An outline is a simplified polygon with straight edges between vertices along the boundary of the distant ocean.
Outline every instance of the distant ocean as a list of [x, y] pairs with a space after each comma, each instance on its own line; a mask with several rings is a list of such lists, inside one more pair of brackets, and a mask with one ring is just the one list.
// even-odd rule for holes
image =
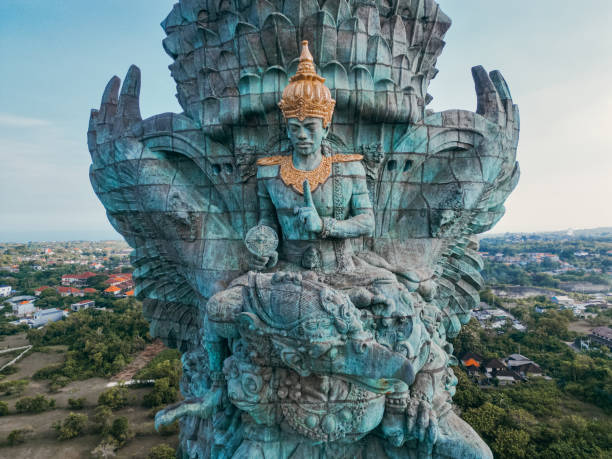
[[68, 241], [83, 240], [88, 241], [111, 240], [121, 240], [122, 238], [118, 233], [108, 229], [98, 230], [45, 230], [27, 229], [19, 232], [13, 231], [3, 231], [0, 224], [0, 242], [15, 242], [22, 243], [30, 241], [34, 242], [37, 241]]

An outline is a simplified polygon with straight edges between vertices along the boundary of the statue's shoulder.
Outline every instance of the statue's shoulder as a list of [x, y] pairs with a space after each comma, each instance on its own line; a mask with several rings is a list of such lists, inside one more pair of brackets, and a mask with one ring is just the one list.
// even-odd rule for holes
[[285, 156], [278, 155], [276, 156], [271, 156], [258, 159], [256, 163], [257, 165], [257, 178], [269, 178], [276, 177], [278, 174], [279, 167], [285, 157]]
[[332, 163], [338, 164], [338, 168], [345, 174], [350, 175], [365, 175], [365, 170], [361, 162], [364, 156], [357, 154], [334, 154], [332, 157]]

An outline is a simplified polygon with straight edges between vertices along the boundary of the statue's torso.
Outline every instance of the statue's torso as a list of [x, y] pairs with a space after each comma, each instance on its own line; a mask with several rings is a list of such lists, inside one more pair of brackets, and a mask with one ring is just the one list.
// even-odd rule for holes
[[[305, 231], [294, 212], [295, 207], [304, 207], [304, 196], [283, 182], [279, 174], [280, 165], [259, 167], [258, 178], [263, 182], [275, 209], [282, 232], [282, 238], [286, 240], [295, 240], [306, 241], [320, 239], [319, 235]], [[354, 180], [358, 177], [363, 177], [363, 169], [355, 162], [346, 162], [344, 163], [335, 163], [332, 168], [332, 172], [326, 181], [317, 187], [312, 193], [313, 202], [320, 217], [331, 217], [341, 220], [347, 219], [351, 210], [350, 206]]]

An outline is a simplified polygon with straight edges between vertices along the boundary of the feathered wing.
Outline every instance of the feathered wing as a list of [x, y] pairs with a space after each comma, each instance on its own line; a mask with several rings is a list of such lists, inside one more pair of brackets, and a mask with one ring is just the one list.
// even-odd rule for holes
[[484, 284], [480, 273], [483, 267], [475, 236], [491, 229], [504, 214], [504, 202], [517, 184], [520, 174], [516, 158], [519, 130], [518, 107], [513, 104], [506, 82], [499, 72], [486, 73], [482, 67], [474, 67], [473, 72], [478, 100], [477, 113], [456, 110], [429, 115], [421, 125], [413, 126], [397, 144], [394, 151], [382, 166], [382, 170], [376, 183], [378, 213], [377, 230], [381, 239], [378, 249], [399, 263], [409, 260], [409, 265], [419, 272], [421, 279], [432, 279], [437, 290], [435, 301], [443, 316], [444, 334], [452, 338], [460, 331], [461, 325], [470, 321], [471, 311], [479, 302], [479, 291]]
[[219, 254], [240, 250], [241, 234], [236, 229], [236, 215], [244, 215], [236, 208], [233, 214], [226, 209], [237, 202], [223, 190], [229, 178], [221, 171], [215, 172], [224, 165], [217, 160], [219, 149], [206, 139], [198, 125], [183, 115], [165, 114], [141, 120], [138, 105], [140, 73], [134, 65], [128, 72], [119, 97], [120, 80], [114, 76], [105, 89], [100, 110], [92, 110], [88, 135], [88, 144], [92, 158], [90, 177], [94, 190], [106, 209], [109, 221], [134, 250], [132, 254], [136, 284], [136, 295], [144, 300], [144, 313], [151, 323], [151, 335], [162, 338], [168, 344], [186, 350], [198, 342], [201, 325], [198, 308], [208, 298], [235, 276], [241, 268]]

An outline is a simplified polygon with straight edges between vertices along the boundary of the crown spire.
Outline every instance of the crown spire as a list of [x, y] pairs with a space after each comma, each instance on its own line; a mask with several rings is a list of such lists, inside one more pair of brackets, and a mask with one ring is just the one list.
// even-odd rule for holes
[[308, 41], [304, 40], [302, 43], [302, 49], [296, 74], [290, 78], [290, 82], [283, 92], [282, 98], [278, 105], [286, 119], [293, 118], [297, 118], [301, 121], [308, 117], [317, 117], [323, 119], [323, 126], [327, 127], [331, 120], [335, 105], [335, 100], [332, 99], [330, 90], [324, 85], [325, 79], [317, 74], [313, 59], [308, 47]]

